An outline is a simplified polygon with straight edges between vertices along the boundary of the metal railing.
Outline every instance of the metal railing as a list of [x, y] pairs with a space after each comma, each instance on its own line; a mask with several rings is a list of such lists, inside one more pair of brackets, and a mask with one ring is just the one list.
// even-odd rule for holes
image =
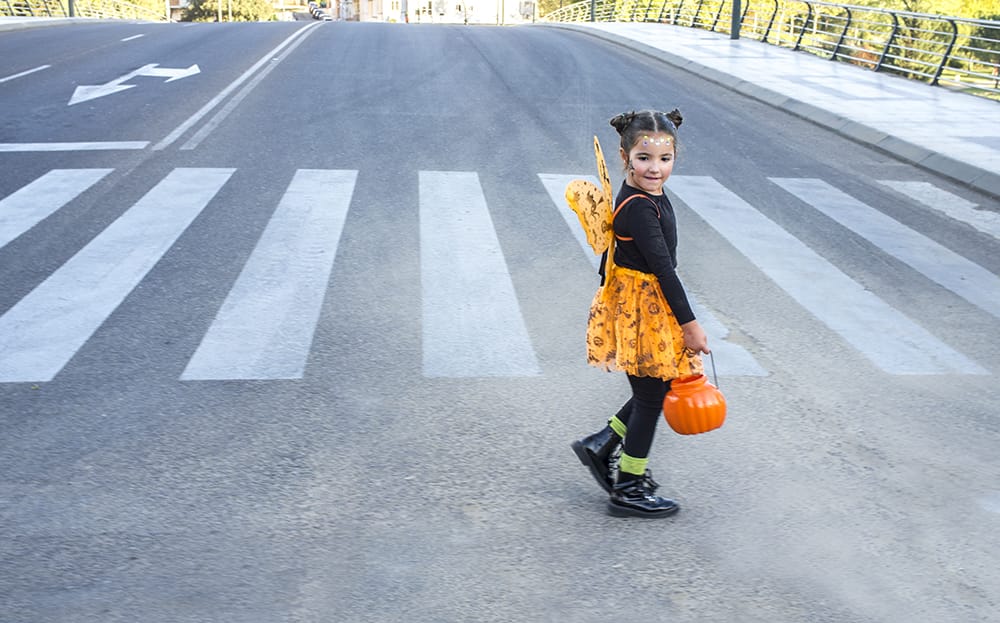
[[[907, 77], [1000, 100], [1000, 22], [906, 12], [809, 0], [742, 0], [743, 10], [739, 20], [739, 36], [810, 53], [833, 60], [844, 61], [877, 71], [892, 72]], [[658, 22], [731, 34], [733, 0], [584, 0], [556, 10], [542, 17], [543, 21], [568, 22], [601, 21]]]
[[65, 16], [65, 11], [63, 5], [57, 0], [3, 0], [0, 4], [0, 16], [27, 17], [60, 17]]
[[[166, 21], [165, 11], [158, 12], [123, 0], [74, 0], [73, 16], [77, 17], [119, 19], [135, 19], [151, 21]], [[0, 16], [25, 17], [71, 17], [65, 0], [0, 0]]]

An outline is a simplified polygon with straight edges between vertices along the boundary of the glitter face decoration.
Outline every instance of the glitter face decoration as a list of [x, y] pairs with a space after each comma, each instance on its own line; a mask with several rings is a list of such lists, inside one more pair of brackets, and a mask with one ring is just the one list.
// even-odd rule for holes
[[640, 143], [643, 147], [656, 146], [669, 146], [672, 142], [672, 138], [668, 136], [662, 136], [658, 138], [652, 138], [645, 134], [641, 139]]

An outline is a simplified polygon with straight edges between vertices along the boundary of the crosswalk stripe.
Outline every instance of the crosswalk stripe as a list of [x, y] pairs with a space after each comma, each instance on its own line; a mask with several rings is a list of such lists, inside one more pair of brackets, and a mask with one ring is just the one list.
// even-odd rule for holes
[[985, 369], [948, 346], [929, 332], [864, 288], [739, 197], [710, 177], [692, 176], [673, 176], [668, 187], [717, 231], [801, 305], [885, 371], [894, 374], [926, 374], [949, 373], [988, 374]]
[[20, 236], [110, 173], [114, 169], [53, 169], [0, 201], [0, 249]]
[[538, 176], [559, 213], [566, 222], [570, 230], [595, 270], [599, 268], [601, 256], [594, 254], [587, 241], [586, 234], [575, 212], [569, 207], [565, 198], [565, 190], [568, 184], [572, 181], [580, 179], [588, 181], [600, 187], [600, 183], [595, 176], [583, 176], [560, 174], [551, 174], [539, 173]]
[[[717, 357], [719, 372], [724, 376], [765, 376], [768, 374], [745, 348], [724, 340], [731, 332], [714, 314], [699, 304], [695, 298], [688, 291], [689, 300], [699, 321], [711, 340], [710, 346]], [[583, 179], [599, 185], [597, 178], [593, 176], [579, 176], [560, 174], [549, 174], [539, 173], [539, 178], [557, 209], [566, 222], [578, 243], [595, 270], [599, 267], [601, 256], [594, 254], [586, 239], [586, 235], [576, 215], [569, 206], [565, 198], [565, 188], [572, 180]]]
[[976, 264], [821, 180], [804, 178], [769, 178], [775, 183], [826, 215], [874, 244], [927, 277], [1000, 319], [1000, 278]]
[[473, 172], [420, 171], [419, 176], [419, 203], [423, 336], [423, 374], [429, 377], [474, 377], [535, 376], [541, 372], [521, 314], [517, 298], [477, 174]]
[[182, 380], [261, 379], [302, 379], [356, 180], [357, 170], [299, 170], [295, 175], [248, 261], [182, 375]]
[[965, 223], [995, 238], [1000, 239], [1000, 213], [977, 209], [975, 204], [926, 182], [912, 181], [880, 180], [880, 183], [893, 189], [920, 203], [943, 213], [951, 218]]
[[0, 318], [0, 382], [50, 381], [152, 268], [231, 176], [233, 169], [175, 169], [131, 208]]
[[709, 309], [702, 305], [688, 292], [689, 301], [696, 318], [709, 337], [709, 345], [713, 354], [713, 358], [717, 365], [717, 373], [721, 376], [768, 376], [768, 372], [758, 362], [745, 348], [734, 343], [727, 341], [730, 331]]

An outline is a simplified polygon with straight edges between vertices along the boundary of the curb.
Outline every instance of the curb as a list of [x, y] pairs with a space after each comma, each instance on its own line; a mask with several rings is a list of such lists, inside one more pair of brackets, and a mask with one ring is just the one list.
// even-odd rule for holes
[[61, 18], [49, 17], [15, 18], [6, 18], [0, 17], [0, 32], [28, 29], [43, 27], [77, 24], [110, 23], [157, 23], [155, 22], [146, 22], [143, 20], [121, 19], [78, 17], [65, 17]]
[[743, 80], [730, 74], [713, 69], [686, 58], [629, 38], [574, 24], [553, 22], [541, 24], [576, 31], [639, 52], [759, 101], [836, 132], [854, 141], [873, 147], [926, 169], [996, 197], [1000, 197], [1000, 174], [995, 173], [949, 157], [890, 135], [885, 132], [840, 116], [827, 110]]
[[123, 23], [136, 24], [153, 23], [151, 24], [167, 23], [135, 19], [96, 18], [86, 17], [32, 17], [22, 18], [0, 17], [0, 32], [54, 26], [77, 24], [112, 23], [119, 24]]
[[0, 32], [27, 29], [41, 27], [70, 24], [79, 22], [77, 18], [40, 18], [0, 18]]

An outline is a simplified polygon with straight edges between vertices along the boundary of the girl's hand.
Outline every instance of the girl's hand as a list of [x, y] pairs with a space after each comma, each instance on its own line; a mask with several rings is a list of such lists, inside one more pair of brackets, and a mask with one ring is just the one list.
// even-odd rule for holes
[[707, 354], [711, 352], [708, 346], [707, 336], [696, 319], [682, 325], [683, 335], [685, 347], [697, 353], [702, 353]]

